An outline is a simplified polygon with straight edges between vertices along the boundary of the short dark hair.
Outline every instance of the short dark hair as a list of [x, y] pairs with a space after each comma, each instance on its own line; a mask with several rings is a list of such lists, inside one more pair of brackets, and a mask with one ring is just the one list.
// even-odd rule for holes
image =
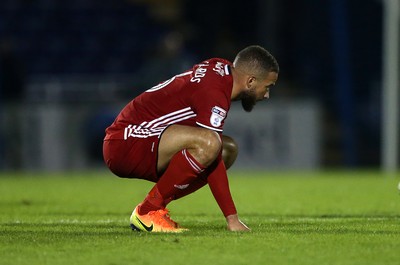
[[257, 75], [263, 75], [269, 72], [274, 72], [279, 73], [279, 66], [274, 56], [270, 54], [267, 50], [260, 46], [256, 45], [252, 45], [245, 48], [238, 53], [235, 58], [234, 63], [234, 67], [241, 68]]

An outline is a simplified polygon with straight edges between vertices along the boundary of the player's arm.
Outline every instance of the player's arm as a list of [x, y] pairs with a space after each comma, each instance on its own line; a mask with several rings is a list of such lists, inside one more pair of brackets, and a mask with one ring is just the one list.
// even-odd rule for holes
[[226, 169], [223, 161], [220, 155], [213, 165], [207, 179], [210, 189], [213, 195], [225, 217], [227, 222], [227, 226], [228, 230], [233, 231], [246, 231], [251, 230], [243, 223], [242, 223], [238, 217], [235, 205], [230, 192], [229, 184]]

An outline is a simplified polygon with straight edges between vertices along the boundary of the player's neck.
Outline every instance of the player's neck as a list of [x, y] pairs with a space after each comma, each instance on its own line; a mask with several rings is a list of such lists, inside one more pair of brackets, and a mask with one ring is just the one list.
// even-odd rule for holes
[[244, 74], [233, 67], [231, 67], [231, 69], [233, 80], [233, 86], [231, 96], [231, 100], [234, 101], [239, 99], [239, 96], [244, 89], [245, 85], [245, 78]]

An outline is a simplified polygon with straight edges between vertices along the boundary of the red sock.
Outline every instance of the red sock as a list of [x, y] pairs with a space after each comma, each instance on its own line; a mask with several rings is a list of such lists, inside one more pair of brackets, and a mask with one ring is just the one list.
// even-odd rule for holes
[[203, 172], [205, 168], [185, 149], [182, 150], [174, 155], [171, 160], [168, 167], [155, 186], [151, 190], [138, 210], [140, 215], [146, 214], [150, 211], [158, 210], [165, 208], [165, 200], [171, 197], [176, 193], [189, 187], [195, 178]]
[[207, 175], [200, 174], [202, 175], [199, 176], [190, 183], [189, 187], [183, 190], [181, 190], [177, 191], [174, 195], [164, 200], [164, 204], [167, 205], [173, 200], [177, 200], [178, 199], [186, 196], [198, 190], [204, 186], [207, 185]]
[[145, 199], [140, 205], [138, 208], [138, 213], [141, 215], [147, 214], [148, 212], [157, 210], [165, 208], [164, 200], [158, 190], [157, 185], [154, 185], [153, 187], [148, 194]]

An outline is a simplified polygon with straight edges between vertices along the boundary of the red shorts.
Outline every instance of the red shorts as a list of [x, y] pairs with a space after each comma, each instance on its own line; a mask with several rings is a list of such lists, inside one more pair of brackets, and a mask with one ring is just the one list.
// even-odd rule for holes
[[146, 138], [138, 138], [130, 137], [126, 140], [122, 139], [111, 139], [103, 141], [103, 155], [105, 162], [111, 171], [117, 176], [125, 178], [133, 178], [144, 179], [155, 182], [159, 179], [157, 172], [157, 160], [159, 139], [158, 135]]

